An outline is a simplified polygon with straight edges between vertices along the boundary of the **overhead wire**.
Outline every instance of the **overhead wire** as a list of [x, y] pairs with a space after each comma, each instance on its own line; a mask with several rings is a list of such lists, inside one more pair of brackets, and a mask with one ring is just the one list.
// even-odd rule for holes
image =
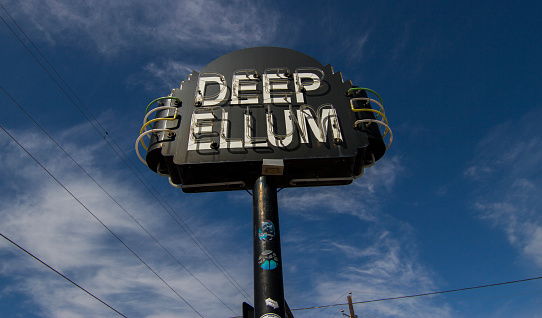
[[[45, 67], [4, 19], [0, 15], [0, 18], [13, 34], [54, 82], [68, 99], [79, 111], [121, 160], [143, 185], [189, 237], [199, 248], [213, 264], [238, 291], [239, 293], [249, 301], [253, 301], [251, 297], [227, 270], [193, 232], [177, 213], [145, 177], [142, 173], [111, 136], [94, 116], [77, 95], [63, 79], [53, 66], [49, 62], [29, 37], [17, 23], [4, 6], [0, 4], [2, 8], [26, 38], [36, 50], [62, 82], [91, 116], [92, 118], [105, 133], [103, 136], [100, 131], [86, 115], [82, 110], [61, 86], [58, 82], [49, 72]], [[107, 136], [111, 141], [127, 159], [147, 183], [144, 182], [108, 140]], [[166, 204], [182, 223], [185, 225], [186, 229], [182, 226], [163, 204], [162, 201]]]
[[[343, 297], [347, 294], [349, 293], [347, 292], [345, 293], [344, 294], [340, 296], [336, 299], [330, 303], [330, 305], [335, 303], [337, 301]], [[315, 316], [319, 314], [320, 314], [327, 308], [329, 307], [323, 307], [322, 310], [319, 311], [315, 314], [310, 317], [311, 318], [317, 317]]]
[[[433, 297], [427, 299], [436, 300], [482, 300], [491, 299], [508, 298], [512, 297], [528, 295], [537, 294], [541, 294], [542, 292], [542, 291], [534, 291], [530, 292], [515, 294], [510, 294], [497, 296], [477, 297], [452, 297], [454, 298], [448, 297]], [[386, 294], [379, 294], [369, 293], [372, 295], [386, 295], [390, 296], [392, 295]]]
[[[462, 291], [478, 289], [492, 287], [505, 285], [531, 281], [542, 279], [542, 276], [536, 277], [524, 279], [505, 282], [483, 285], [441, 291], [424, 293], [404, 296], [391, 297], [387, 298], [378, 299], [362, 301], [354, 302], [351, 304], [360, 304], [385, 301], [393, 300], [406, 299], [433, 295], [449, 293]], [[342, 303], [338, 304], [334, 304], [330, 305], [307, 307], [294, 309], [291, 310], [294, 311], [309, 310], [314, 309], [331, 307], [348, 305], [348, 303]]]
[[[62, 87], [58, 82], [49, 72], [46, 68], [26, 45], [22, 40], [11, 27], [4, 19], [0, 14], [0, 18], [9, 29], [30, 54], [53, 81], [59, 88], [62, 92], [79, 111], [98, 133], [101, 137], [105, 139], [105, 136], [101, 134], [99, 130], [92, 122], [82, 110]], [[69, 88], [69, 87], [58, 74], [52, 65], [48, 61], [41, 53], [26, 34], [20, 27], [9, 13], [5, 7], [0, 3], [0, 5], [4, 11], [10, 18], [30, 42], [40, 55], [57, 75], [65, 85]], [[96, 118], [91, 115], [94, 121], [98, 122]], [[107, 136], [108, 134], [106, 130], [102, 128], [106, 133]], [[76, 96], [73, 92], [72, 92], [73, 95]]]
[[[198, 247], [207, 257], [213, 264], [226, 278], [238, 291], [246, 300], [253, 301], [252, 298], [227, 270], [220, 262], [195, 234], [181, 218], [175, 213], [178, 217], [181, 222], [183, 223], [184, 227], [180, 225], [176, 219], [170, 214], [176, 222], [181, 228]], [[168, 202], [164, 201], [169, 208], [175, 212]], [[161, 196], [160, 194], [157, 195]]]
[[128, 318], [116, 309], [99, 298], [95, 295], [76, 283], [74, 281], [58, 271], [30, 252], [12, 240], [0, 232], [0, 236], [1, 236], [9, 242], [45, 266], [60, 276], [86, 293], [100, 302], [104, 305], [118, 314], [123, 317]]
[[233, 313], [236, 314], [230, 307], [211, 290], [199, 279], [179, 260], [164, 246], [138, 221], [96, 180], [70, 155], [67, 152], [27, 111], [4, 89], [1, 85], [0, 88], [26, 116], [30, 118], [34, 123], [56, 146], [85, 174], [120, 208], [153, 240], [179, 265], [185, 270], [200, 284]]
[[[400, 299], [417, 297], [433, 295], [438, 294], [447, 293], [465, 290], [474, 289], [479, 288], [496, 286], [501, 285], [514, 283], [526, 281], [531, 280], [538, 279], [542, 278], [542, 277], [538, 277], [536, 278], [528, 279], [510, 282], [495, 284], [488, 285], [482, 286], [472, 287], [460, 289], [437, 292], [421, 294], [406, 296], [397, 297], [387, 298], [375, 300], [366, 301], [356, 302], [354, 304], [366, 303], [371, 302], [383, 301], [387, 300], [391, 300]], [[86, 107], [85, 108], [94, 120], [104, 131], [107, 136], [108, 136], [113, 140], [111, 137], [99, 122]], [[315, 307], [296, 309], [292, 309], [295, 310], [300, 310], [318, 308], [322, 308], [332, 306], [346, 305], [344, 304], [336, 304], [334, 305], [325, 306], [319, 307]], [[26, 149], [19, 144], [4, 128], [0, 126], [13, 140], [26, 151]], [[61, 79], [62, 79], [50, 64], [47, 62], [49, 65]], [[80, 110], [83, 115], [90, 122], [91, 122], [81, 110]], [[73, 95], [77, 97], [77, 95], [70, 89]], [[11, 29], [7, 23], [5, 22], [3, 18], [2, 19], [7, 26]], [[34, 160], [36, 160], [31, 154], [27, 152]], [[62, 81], [69, 89], [69, 86], [62, 80]], [[376, 92], [372, 91], [373, 90], [365, 89], [372, 92], [376, 94]], [[51, 177], [53, 177], [58, 183], [58, 181], [55, 177], [51, 175]], [[8, 13], [3, 6], [2, 7], [7, 14]], [[71, 98], [65, 93], [67, 97], [71, 100]], [[85, 105], [77, 98], [83, 106]], [[378, 111], [372, 110], [370, 110], [376, 113]], [[118, 147], [118, 144], [115, 143], [120, 150], [122, 148]], [[36, 162], [41, 166], [41, 165], [37, 160]], [[67, 192], [71, 194], [71, 193], [65, 188]], [[51, 77], [55, 83], [57, 82]], [[105, 139], [107, 137], [103, 136], [101, 136]], [[378, 98], [380, 99], [380, 95], [379, 97], [377, 93]], [[72, 99], [72, 104], [73, 102], [75, 106], [75, 104]], [[102, 134], [97, 130], [100, 135]], [[77, 199], [77, 198], [73, 197], [79, 202]], [[194, 233], [190, 230], [190, 231], [192, 234]], [[33, 55], [30, 51], [28, 52]], [[87, 209], [91, 214], [90, 210]], [[197, 240], [202, 244], [201, 241]], [[13, 19], [12, 17], [12, 20], [16, 23]], [[366, 111], [370, 111], [368, 110], [363, 110]], [[389, 130], [389, 127], [385, 127], [388, 128]], [[44, 169], [48, 172], [45, 168]], [[93, 127], [96, 129], [94, 126]], [[113, 232], [112, 234], [114, 235]], [[0, 5], [1, 7], [1, 3]], [[0, 17], [1, 19], [1, 15]], [[1, 236], [1, 232], [0, 234]], [[205, 249], [207, 249], [206, 247]], [[11, 19], [11, 16], [10, 17]], [[20, 30], [20, 27], [19, 28]], [[26, 37], [26, 34], [25, 35]], [[41, 53], [40, 54], [41, 56]], [[39, 61], [38, 62], [39, 64]], [[45, 71], [45, 68], [44, 69]], [[47, 73], [47, 70], [46, 71]], [[58, 86], [58, 83], [57, 84]], [[42, 167], [43, 169], [43, 166]], [[84, 208], [84, 205], [83, 206]], [[101, 224], [101, 221], [100, 222]], [[184, 221], [183, 222], [184, 224]]]
[[203, 316], [170, 285], [153, 269], [134, 251], [118, 236], [105, 224], [81, 201], [58, 179], [36, 158], [11, 134], [0, 124], [0, 128], [24, 151], [52, 178], [75, 200], [95, 219], [112, 235], [123, 245], [144, 265], [167, 286], [171, 290], [196, 313], [203, 318]]

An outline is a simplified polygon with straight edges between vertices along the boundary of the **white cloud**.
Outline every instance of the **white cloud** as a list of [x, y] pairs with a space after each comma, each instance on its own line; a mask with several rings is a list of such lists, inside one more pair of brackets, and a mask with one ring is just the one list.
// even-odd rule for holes
[[[346, 292], [351, 290], [354, 302], [359, 301], [407, 295], [412, 293], [432, 291], [437, 289], [433, 272], [421, 265], [414, 248], [411, 244], [413, 239], [407, 226], [392, 232], [382, 228], [371, 230], [368, 234], [348, 236], [339, 241], [331, 241], [321, 242], [317, 249], [328, 259], [333, 259], [333, 271], [315, 269], [313, 275], [313, 288], [304, 294], [305, 301], [323, 304], [338, 303], [346, 303]], [[409, 299], [372, 303], [361, 305], [354, 305], [357, 316], [396, 317], [452, 317], [451, 308], [445, 303], [434, 304], [422, 299]], [[295, 312], [296, 317], [333, 317], [341, 308], [349, 312], [346, 306], [311, 311], [309, 315]]]
[[[295, 251], [295, 253], [287, 252], [285, 257], [296, 258], [289, 261], [298, 265], [286, 268], [286, 277], [294, 277], [299, 274], [299, 267], [310, 269], [311, 285], [296, 299], [296, 303], [316, 304], [344, 303], [346, 299], [345, 291], [353, 291], [354, 301], [382, 298], [382, 294], [397, 296], [438, 290], [435, 275], [432, 270], [424, 266], [418, 255], [416, 240], [409, 225], [388, 215], [385, 211], [384, 198], [390, 194], [397, 179], [403, 171], [399, 157], [385, 157], [373, 167], [367, 169], [362, 177], [349, 186], [299, 189], [287, 189], [285, 193], [281, 192], [281, 209], [286, 213], [306, 220], [296, 233], [283, 235], [286, 251]], [[451, 308], [445, 303], [434, 304], [421, 299], [411, 299], [406, 301], [392, 301], [356, 306], [356, 312], [359, 316], [392, 317], [451, 317]], [[333, 307], [323, 310], [315, 310], [295, 312], [296, 317], [331, 317], [340, 316], [340, 307]], [[336, 214], [343, 214], [344, 221], [329, 221], [337, 218]], [[325, 266], [319, 266], [324, 262], [329, 264]], [[345, 305], [342, 309], [348, 310]]]
[[266, 3], [241, 0], [222, 2], [217, 0], [197, 1], [184, 0], [180, 1], [93, 1], [84, 3], [59, 0], [29, 0], [23, 2], [11, 3], [6, 5], [20, 21], [28, 20], [40, 34], [51, 42], [55, 39], [72, 42], [85, 47], [90, 41], [99, 52], [107, 55], [126, 49], [142, 49], [160, 46], [161, 50], [184, 49], [204, 49], [214, 45], [228, 48], [254, 46], [264, 43], [275, 36], [278, 14]]
[[[0, 167], [1, 180], [14, 180], [16, 192], [3, 186], [0, 200], [0, 231], [44, 261], [128, 316], [153, 317], [192, 317], [196, 314], [126, 249], [80, 205], [15, 145], [11, 144], [5, 136], [0, 141], [2, 148], [10, 147], [13, 151], [0, 153], [0, 160], [10, 164]], [[43, 136], [16, 131], [15, 135], [68, 189], [156, 271], [184, 298], [206, 317], [223, 316], [225, 312], [233, 314], [151, 240], [129, 217], [47, 140]], [[110, 193], [204, 283], [234, 310], [238, 312], [243, 298], [177, 226], [171, 227], [172, 220], [146, 199], [146, 194], [116, 173], [109, 173], [95, 164], [102, 158], [86, 158]], [[1, 275], [17, 282], [1, 288], [0, 298], [14, 293], [25, 295], [29, 303], [38, 307], [42, 317], [117, 317], [115, 313], [87, 295], [2, 239], [0, 250], [2, 257]], [[250, 255], [237, 252], [232, 260], [231, 250], [220, 251], [214, 255], [226, 265], [229, 271], [248, 290], [252, 280], [243, 273], [250, 267]], [[228, 238], [228, 234], [218, 222], [206, 221], [206, 231], [197, 234], [203, 242], [215, 233], [221, 233], [222, 238]], [[97, 146], [93, 144], [75, 147], [73, 138], [66, 138], [60, 144], [85, 152]]]
[[[291, 189], [280, 193], [287, 215], [299, 208], [302, 218], [309, 218], [311, 210], [322, 210], [321, 216], [326, 223], [337, 213], [351, 215], [362, 224], [370, 224], [370, 230], [363, 234], [340, 234], [335, 230], [324, 238], [313, 240], [307, 249], [307, 237], [300, 232], [307, 228], [301, 225], [284, 234], [285, 277], [299, 276], [299, 269], [310, 268], [303, 275], [303, 293], [290, 294], [287, 298], [293, 308], [302, 304], [326, 304], [349, 290], [354, 291], [355, 300], [362, 300], [359, 292], [373, 294], [405, 294], [414, 290], [425, 291], [437, 289], [432, 271], [423, 266], [418, 258], [410, 227], [386, 215], [382, 210], [382, 198], [389, 194], [402, 170], [399, 158], [392, 157], [381, 160], [352, 185], [343, 187]], [[128, 316], [157, 317], [193, 317], [194, 313], [125, 249], [81, 207], [39, 168], [17, 151], [0, 154], [12, 166], [1, 170], [2, 176], [19, 180], [18, 184], [33, 184], [12, 198], [3, 197], [0, 216], [2, 231], [54, 267]], [[112, 202], [68, 161], [51, 149], [51, 144], [39, 135], [16, 134], [72, 192], [142, 257], [188, 301], [206, 317], [222, 317], [234, 315], [168, 257]], [[96, 145], [90, 143], [77, 148], [67, 136], [61, 141], [65, 147], [90, 154], [87, 163], [117, 199], [152, 233], [231, 308], [236, 312], [244, 300], [179, 229], [172, 229], [170, 220], [143, 198], [138, 189], [94, 163], [102, 159], [91, 156]], [[21, 283], [9, 286], [10, 292], [22, 293], [48, 317], [115, 317], [115, 314], [26, 256], [14, 253], [4, 260], [1, 275], [13, 277]], [[209, 220], [194, 218], [200, 239], [213, 242], [215, 254], [250, 295], [252, 275], [246, 273], [252, 266], [250, 242], [245, 243], [252, 227], [213, 218]], [[447, 305], [434, 306], [421, 300], [409, 300], [372, 305], [361, 312], [375, 315], [404, 316], [449, 317]], [[236, 228], [242, 228], [247, 234], [242, 241], [235, 242]], [[0, 243], [0, 253], [12, 252], [14, 247]], [[294, 282], [286, 280], [286, 290], [300, 288]], [[313, 312], [296, 312], [296, 317], [309, 317]], [[317, 260], [325, 255], [325, 266], [319, 267]], [[183, 205], [191, 205], [184, 196]]]
[[367, 50], [366, 47], [370, 35], [370, 31], [366, 31], [365, 33], [361, 34], [360, 38], [358, 40], [347, 42], [349, 43], [345, 45], [348, 46], [347, 53], [349, 50], [349, 58], [353, 60], [362, 60], [367, 54], [365, 51]]
[[[300, 216], [311, 223], [311, 212], [317, 210], [324, 223], [333, 220], [337, 214], [349, 215], [363, 227], [367, 225], [371, 230], [364, 234], [346, 234], [335, 228], [327, 237], [319, 239], [301, 233], [307, 226], [301, 225], [284, 234], [285, 275], [299, 276], [299, 269], [308, 268], [303, 274], [303, 292], [309, 285], [311, 291], [288, 296], [291, 307], [303, 304], [325, 304], [349, 290], [370, 293], [406, 294], [414, 289], [422, 291], [435, 290], [435, 280], [431, 271], [420, 262], [409, 226], [388, 216], [383, 210], [382, 199], [390, 193], [401, 170], [399, 157], [385, 157], [350, 186], [298, 189], [288, 189], [280, 194], [282, 207], [287, 216], [296, 216], [294, 211], [299, 210]], [[195, 316], [178, 298], [115, 240], [42, 171], [18, 151], [0, 154], [5, 162], [10, 162], [12, 166], [0, 171], [3, 177], [17, 179], [19, 185], [31, 184], [16, 196], [3, 198], [0, 219], [8, 234], [49, 263], [127, 315], [150, 317]], [[40, 135], [17, 134], [60, 180], [152, 266], [182, 295], [205, 316], [222, 317], [228, 310], [162, 252], [106, 197], [75, 168], [50, 148]], [[87, 163], [119, 201], [130, 211], [176, 255], [211, 289], [218, 292], [230, 307], [237, 311], [243, 299], [237, 292], [182, 233], [167, 226], [172, 221], [150, 205], [133, 185], [95, 164], [100, 158], [89, 157]], [[94, 301], [23, 255], [9, 257], [1, 273], [6, 276], [15, 277], [22, 283], [9, 287], [25, 295], [44, 312], [43, 316], [62, 317], [115, 316]], [[209, 220], [194, 218], [195, 228], [203, 228], [198, 234], [203, 241], [212, 240], [216, 255], [250, 294], [252, 277], [245, 272], [252, 267], [250, 243], [233, 240], [236, 228], [244, 227], [249, 236], [251, 225], [245, 226], [214, 217]], [[450, 316], [447, 306], [434, 306], [415, 300], [374, 305], [367, 311], [375, 315], [420, 316], [421, 312], [440, 317]], [[90, 142], [79, 148], [66, 136], [62, 143], [68, 148], [91, 154], [85, 147], [97, 147]], [[295, 282], [287, 281], [285, 288], [299, 290]], [[12, 250], [12, 246], [0, 244], [0, 252]], [[317, 260], [325, 256], [325, 265], [320, 267]], [[184, 195], [182, 206], [191, 206]], [[304, 312], [295, 317], [307, 317]]]
[[178, 61], [169, 60], [157, 65], [156, 63], [152, 62], [146, 65], [144, 69], [148, 74], [161, 82], [159, 85], [162, 86], [174, 88], [178, 88], [181, 82], [187, 78], [190, 73], [194, 70], [201, 70], [203, 67], [199, 65], [191, 65]]
[[538, 267], [542, 267], [542, 245], [540, 241], [542, 230], [542, 217], [539, 213], [542, 209], [542, 174], [540, 170], [542, 163], [542, 129], [539, 123], [542, 119], [542, 111], [538, 109], [530, 112], [517, 120], [511, 120], [497, 126], [486, 135], [478, 145], [474, 163], [463, 172], [465, 177], [475, 182], [482, 181], [486, 184], [491, 184], [491, 187], [484, 186], [478, 187], [476, 200], [474, 206], [480, 213], [480, 217], [504, 232], [509, 242], [514, 246], [525, 256], [534, 262]]
[[353, 215], [363, 220], [374, 221], [379, 210], [383, 197], [389, 192], [402, 168], [398, 157], [385, 157], [376, 163], [373, 167], [365, 169], [364, 175], [348, 186], [309, 188], [291, 189], [286, 193], [281, 196], [280, 204], [281, 208], [285, 209], [291, 213], [300, 214], [309, 219], [319, 218], [320, 214], [315, 214], [314, 211], [318, 206], [325, 214], [332, 213], [337, 213]]
[[194, 70], [199, 71], [205, 66], [193, 64], [189, 64], [179, 61], [169, 59], [158, 62], [151, 62], [144, 66], [142, 71], [129, 77], [126, 84], [133, 85], [141, 85], [148, 90], [163, 90], [179, 88], [182, 81], [185, 81]]

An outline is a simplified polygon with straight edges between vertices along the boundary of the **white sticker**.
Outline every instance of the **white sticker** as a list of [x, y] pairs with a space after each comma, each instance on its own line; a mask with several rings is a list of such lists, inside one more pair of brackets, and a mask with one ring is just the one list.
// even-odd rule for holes
[[274, 309], [278, 309], [279, 307], [279, 306], [278, 302], [270, 298], [267, 298], [265, 301], [266, 305], [273, 308]]
[[265, 314], [260, 317], [261, 318], [281, 318], [278, 314], [272, 313], [267, 313], [269, 314]]

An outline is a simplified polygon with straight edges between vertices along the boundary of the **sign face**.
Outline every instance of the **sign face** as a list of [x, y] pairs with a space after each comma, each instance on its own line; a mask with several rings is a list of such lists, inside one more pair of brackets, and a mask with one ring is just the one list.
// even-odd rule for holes
[[355, 125], [356, 121], [366, 118], [374, 118], [374, 112], [354, 112], [351, 107], [367, 108], [364, 101], [357, 100], [351, 105], [351, 99], [355, 97], [366, 97], [365, 91], [357, 91], [358, 95], [347, 95], [352, 83], [343, 81], [340, 73], [334, 73], [330, 65], [324, 66], [316, 60], [304, 54], [288, 49], [272, 47], [257, 47], [232, 52], [216, 59], [199, 72], [194, 71], [181, 87], [172, 91], [172, 99], [166, 100], [165, 106], [174, 106], [157, 112], [156, 118], [177, 118], [173, 120], [157, 121], [152, 129], [169, 129], [152, 137], [147, 157], [147, 163], [154, 171], [168, 175], [172, 184], [182, 187], [184, 192], [222, 191], [227, 190], [252, 189], [253, 181], [263, 174], [273, 175], [278, 187], [286, 187], [348, 184], [363, 171], [363, 166], [372, 163], [384, 154], [385, 148], [377, 124]]

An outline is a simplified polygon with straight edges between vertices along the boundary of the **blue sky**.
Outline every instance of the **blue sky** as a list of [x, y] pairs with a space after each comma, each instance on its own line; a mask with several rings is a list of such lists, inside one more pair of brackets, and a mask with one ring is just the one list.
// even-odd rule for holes
[[[137, 259], [4, 133], [0, 131], [0, 232], [129, 317], [199, 317], [186, 301], [204, 317], [232, 317], [241, 314], [242, 289], [252, 296], [252, 200], [246, 192], [184, 194], [139, 162], [133, 150], [147, 103], [179, 86], [192, 70], [198, 71], [217, 57], [244, 47], [277, 46], [297, 50], [331, 66], [356, 85], [374, 89], [382, 95], [395, 140], [383, 159], [350, 186], [282, 190], [279, 194], [285, 291], [291, 309], [345, 303], [348, 291], [359, 301], [475, 286], [542, 276], [542, 124], [540, 38], [542, 6], [536, 2], [493, 1], [491, 5], [463, 1], [445, 2], [230, 1], [90, 1], [85, 4], [58, 0], [0, 1], [3, 5], [142, 174], [197, 236], [190, 238], [128, 168], [36, 62], [2, 21], [0, 25], [0, 85], [32, 116], [63, 149], [117, 201], [118, 205], [49, 139], [4, 92], [0, 92], [0, 123], [52, 174], [182, 296], [184, 302]], [[0, 243], [0, 311], [3, 317], [113, 317], [119, 316], [3, 239]], [[355, 305], [358, 317], [541, 317], [542, 281], [530, 282], [427, 297]], [[294, 311], [296, 317], [340, 317], [345, 305], [325, 309]], [[201, 250], [208, 249], [242, 288], [235, 288]], [[169, 256], [123, 209], [128, 212], [176, 258]], [[21, 38], [25, 37], [2, 9], [0, 15]]]

